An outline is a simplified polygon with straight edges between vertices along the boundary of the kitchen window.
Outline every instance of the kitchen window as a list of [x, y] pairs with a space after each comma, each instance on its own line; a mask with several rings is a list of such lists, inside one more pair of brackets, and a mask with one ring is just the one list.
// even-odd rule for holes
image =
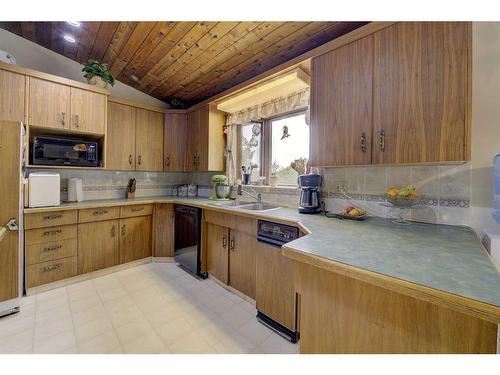
[[[241, 177], [244, 168], [247, 173], [251, 168], [251, 183], [256, 184], [261, 176], [269, 177], [272, 173], [278, 176], [278, 186], [297, 186], [297, 176], [306, 172], [306, 166], [309, 159], [309, 127], [306, 123], [304, 110], [273, 118], [267, 119], [262, 122], [253, 122], [244, 124], [238, 127], [238, 160], [237, 164]], [[265, 183], [269, 184], [267, 178]]]

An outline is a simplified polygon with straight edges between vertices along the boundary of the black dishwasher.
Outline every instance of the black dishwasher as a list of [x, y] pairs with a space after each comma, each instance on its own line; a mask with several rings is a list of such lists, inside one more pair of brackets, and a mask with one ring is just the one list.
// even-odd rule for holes
[[174, 253], [175, 261], [184, 269], [195, 275], [203, 278], [207, 277], [206, 273], [201, 273], [201, 209], [194, 207], [179, 205], [175, 205], [175, 238]]

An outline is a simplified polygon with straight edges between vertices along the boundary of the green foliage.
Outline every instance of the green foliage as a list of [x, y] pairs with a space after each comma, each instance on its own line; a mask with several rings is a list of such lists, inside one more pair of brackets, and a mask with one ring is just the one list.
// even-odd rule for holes
[[170, 105], [172, 109], [184, 109], [188, 107], [188, 105], [184, 102], [178, 99], [174, 98], [171, 99], [166, 102]]
[[114, 85], [115, 79], [108, 70], [108, 65], [100, 62], [94, 59], [90, 59], [83, 65], [82, 72], [85, 72], [84, 77], [88, 80], [95, 76], [101, 77], [104, 82], [106, 82], [112, 86]]

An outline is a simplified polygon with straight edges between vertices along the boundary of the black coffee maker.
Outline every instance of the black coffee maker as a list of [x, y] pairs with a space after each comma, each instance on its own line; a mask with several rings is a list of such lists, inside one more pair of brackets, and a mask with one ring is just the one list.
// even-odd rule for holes
[[298, 183], [300, 190], [299, 206], [298, 210], [300, 213], [312, 214], [321, 212], [320, 190], [322, 183], [322, 176], [318, 174], [307, 174], [298, 176]]

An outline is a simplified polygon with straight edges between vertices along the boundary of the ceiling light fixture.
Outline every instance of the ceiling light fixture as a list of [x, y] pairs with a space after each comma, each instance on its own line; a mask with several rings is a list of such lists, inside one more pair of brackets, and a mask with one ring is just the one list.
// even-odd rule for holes
[[130, 79], [134, 81], [135, 82], [139, 82], [139, 78], [134, 74], [131, 74], [130, 77]]
[[80, 26], [80, 22], [76, 21], [65, 21], [70, 25], [75, 27], [79, 27]]
[[65, 34], [63, 38], [67, 41], [71, 43], [75, 43], [76, 41], [76, 39], [72, 36], [68, 34]]

